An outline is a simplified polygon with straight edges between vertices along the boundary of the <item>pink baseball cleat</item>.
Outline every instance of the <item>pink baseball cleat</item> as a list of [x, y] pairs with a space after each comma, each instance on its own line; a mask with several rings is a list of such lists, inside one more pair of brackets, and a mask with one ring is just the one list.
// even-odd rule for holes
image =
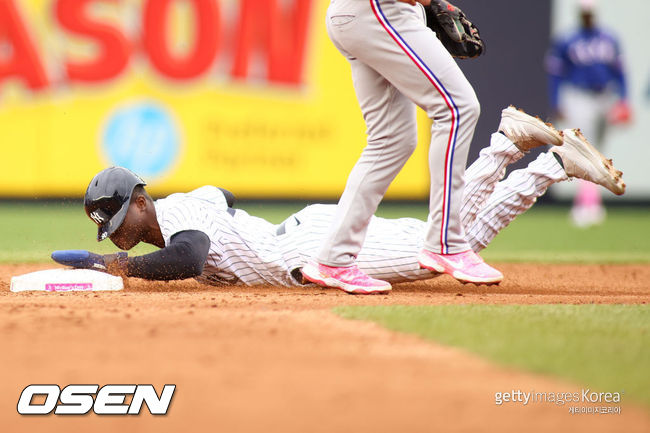
[[335, 288], [339, 289], [351, 294], [383, 294], [388, 293], [391, 289], [391, 285], [387, 282], [372, 278], [359, 269], [357, 265], [346, 267], [333, 267], [313, 262], [308, 262], [301, 270], [304, 278], [309, 281], [324, 287]]
[[448, 274], [461, 282], [481, 284], [497, 284], [503, 280], [502, 273], [486, 264], [480, 256], [471, 250], [455, 254], [437, 254], [427, 250], [422, 250], [418, 258], [421, 267], [435, 272]]

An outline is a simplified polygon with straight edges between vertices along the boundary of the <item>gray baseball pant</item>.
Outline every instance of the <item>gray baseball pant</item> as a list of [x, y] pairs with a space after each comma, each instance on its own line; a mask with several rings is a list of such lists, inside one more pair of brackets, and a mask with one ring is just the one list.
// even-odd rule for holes
[[351, 173], [339, 202], [334, 221], [317, 257], [320, 263], [331, 266], [348, 266], [354, 263], [364, 241], [368, 225], [387, 189], [413, 152], [417, 144], [416, 105], [423, 109], [433, 121], [429, 154], [430, 184], [430, 209], [424, 247], [436, 253], [451, 254], [470, 250], [460, 219], [466, 159], [481, 109], [474, 90], [454, 60], [425, 23], [421, 5], [412, 6], [395, 0], [332, 0], [327, 15], [328, 34], [340, 52], [350, 61], [354, 86], [367, 128], [368, 143]]

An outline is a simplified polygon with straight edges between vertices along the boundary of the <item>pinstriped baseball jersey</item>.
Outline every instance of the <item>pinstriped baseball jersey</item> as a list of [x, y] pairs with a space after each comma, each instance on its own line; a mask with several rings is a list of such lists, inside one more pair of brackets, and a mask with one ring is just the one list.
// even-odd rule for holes
[[[301, 285], [291, 272], [301, 267], [315, 253], [332, 220], [336, 207], [332, 205], [312, 205], [291, 216], [281, 224], [275, 225], [263, 219], [252, 216], [242, 210], [228, 208], [222, 192], [217, 187], [205, 186], [191, 192], [174, 194], [155, 202], [157, 218], [166, 246], [174, 234], [186, 230], [198, 230], [207, 234], [211, 243], [203, 274], [196, 279], [202, 282], [211, 284], [228, 283], [243, 283], [247, 285], [267, 284], [287, 286]], [[365, 247], [359, 256], [359, 265], [372, 274], [380, 274], [394, 281], [415, 279], [432, 276], [428, 271], [420, 270], [415, 258], [421, 246], [421, 235], [426, 223], [415, 219], [386, 220], [374, 217]]]
[[277, 247], [276, 226], [268, 221], [250, 215], [245, 211], [228, 208], [225, 198], [218, 188], [211, 186], [205, 186], [188, 193], [178, 193], [157, 201], [155, 205], [157, 218], [166, 246], [173, 234], [186, 230], [200, 230], [210, 237], [210, 247], [203, 273], [197, 280], [207, 283], [235, 283], [240, 282], [251, 285], [256, 284], [295, 285], [281, 252]]

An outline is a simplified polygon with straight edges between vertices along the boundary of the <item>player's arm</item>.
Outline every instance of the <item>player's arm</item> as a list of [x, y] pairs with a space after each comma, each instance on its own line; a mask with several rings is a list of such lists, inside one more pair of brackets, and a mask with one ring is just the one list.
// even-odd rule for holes
[[195, 230], [187, 230], [176, 233], [171, 237], [169, 245], [157, 251], [142, 256], [130, 257], [124, 252], [106, 255], [100, 255], [81, 250], [73, 250], [55, 251], [52, 255], [52, 259], [59, 263], [77, 268], [94, 269], [103, 271], [113, 274], [155, 280], [174, 280], [195, 277], [201, 274], [209, 251], [210, 243], [209, 237], [201, 231]]
[[195, 230], [190, 230], [177, 233], [171, 237], [169, 245], [164, 248], [146, 255], [128, 258], [126, 266], [126, 276], [154, 280], [174, 280], [195, 277], [201, 274], [208, 254], [210, 243], [209, 237], [201, 231]]

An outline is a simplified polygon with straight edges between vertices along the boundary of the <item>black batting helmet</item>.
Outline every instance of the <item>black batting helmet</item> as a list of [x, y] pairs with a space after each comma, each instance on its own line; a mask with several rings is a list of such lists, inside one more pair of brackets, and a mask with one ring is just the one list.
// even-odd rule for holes
[[133, 190], [137, 185], [147, 185], [139, 176], [124, 167], [110, 167], [99, 172], [91, 181], [85, 193], [84, 206], [87, 214], [98, 226], [97, 240], [101, 241], [116, 231], [121, 225], [126, 215]]

